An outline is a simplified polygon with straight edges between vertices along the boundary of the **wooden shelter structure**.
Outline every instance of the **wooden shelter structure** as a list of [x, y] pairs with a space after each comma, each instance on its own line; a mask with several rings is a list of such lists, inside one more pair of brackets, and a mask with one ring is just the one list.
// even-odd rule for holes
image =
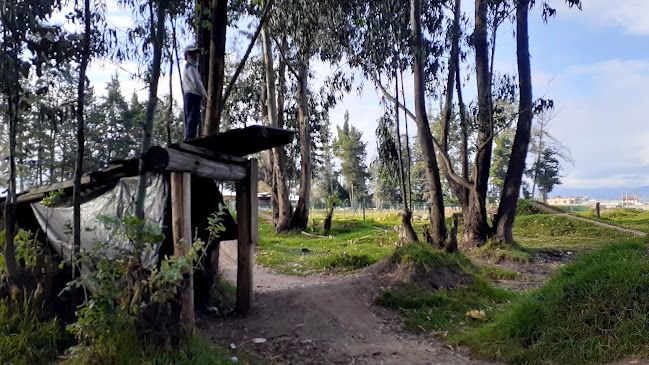
[[[168, 173], [171, 187], [171, 230], [173, 234], [173, 246], [174, 254], [181, 255], [187, 253], [192, 243], [192, 195], [195, 202], [204, 199], [202, 191], [192, 191], [192, 176], [205, 180], [232, 181], [236, 183], [237, 232], [238, 243], [237, 274], [237, 296], [236, 311], [245, 315], [252, 306], [252, 247], [257, 244], [258, 238], [257, 181], [258, 177], [257, 159], [245, 156], [290, 143], [295, 132], [287, 130], [262, 126], [251, 126], [245, 128], [232, 130], [164, 147], [156, 146], [152, 147], [142, 156], [144, 172]], [[139, 175], [139, 159], [116, 162], [104, 170], [85, 174], [82, 179], [82, 189], [85, 197], [100, 194], [104, 188], [124, 177]], [[17, 215], [20, 224], [20, 216], [32, 212], [28, 204], [40, 201], [52, 191], [63, 189], [67, 195], [71, 195], [74, 182], [70, 180], [50, 185], [32, 188], [17, 197]], [[181, 315], [181, 323], [193, 327], [194, 313], [193, 284], [190, 276], [186, 291], [182, 293], [183, 309]]]

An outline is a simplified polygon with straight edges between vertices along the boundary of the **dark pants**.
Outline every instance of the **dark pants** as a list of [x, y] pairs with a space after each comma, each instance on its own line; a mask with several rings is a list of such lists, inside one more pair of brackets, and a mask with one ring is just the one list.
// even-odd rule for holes
[[185, 93], [184, 96], [185, 129], [185, 140], [193, 139], [200, 136], [201, 130], [201, 119], [200, 108], [202, 100], [202, 97], [199, 95], [191, 93]]

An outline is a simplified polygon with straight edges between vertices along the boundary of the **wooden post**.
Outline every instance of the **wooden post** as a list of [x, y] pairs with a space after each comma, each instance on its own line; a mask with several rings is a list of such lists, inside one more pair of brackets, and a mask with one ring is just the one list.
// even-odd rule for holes
[[[190, 249], [192, 244], [191, 227], [191, 173], [185, 172], [170, 172], [171, 188], [172, 228], [174, 247], [174, 256], [180, 256], [185, 255]], [[193, 279], [191, 273], [182, 273], [185, 275], [189, 274], [189, 276], [183, 284], [180, 294], [181, 306], [180, 320], [182, 334], [183, 338], [188, 339], [193, 335], [194, 329], [194, 302]]]
[[247, 169], [247, 176], [243, 180], [236, 183], [236, 198], [238, 233], [238, 255], [237, 278], [237, 292], [236, 311], [242, 315], [248, 312], [252, 303], [252, 276], [253, 260], [252, 247], [258, 243], [258, 211], [257, 180], [258, 174], [257, 159], [250, 159]]
[[600, 202], [596, 202], [596, 212], [597, 218], [600, 218]]

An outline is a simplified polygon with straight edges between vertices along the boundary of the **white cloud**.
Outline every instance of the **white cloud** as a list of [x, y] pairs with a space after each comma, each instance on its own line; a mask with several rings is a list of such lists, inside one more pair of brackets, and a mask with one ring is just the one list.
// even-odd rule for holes
[[555, 0], [553, 5], [561, 8], [560, 16], [567, 16], [579, 18], [585, 20], [593, 26], [600, 27], [618, 27], [623, 29], [627, 34], [642, 35], [649, 35], [649, 1], [645, 0], [587, 0], [583, 1], [583, 11], [572, 10], [568, 10], [563, 0], [561, 0], [559, 5]]
[[556, 88], [553, 97], [557, 99], [558, 108], [562, 110], [553, 121], [551, 132], [558, 137], [571, 149], [576, 168], [564, 178], [564, 187], [638, 186], [649, 182], [646, 172], [649, 168], [649, 125], [645, 108], [646, 96], [645, 88], [649, 80], [649, 62], [611, 60], [590, 65], [574, 65], [558, 77], [564, 87]]

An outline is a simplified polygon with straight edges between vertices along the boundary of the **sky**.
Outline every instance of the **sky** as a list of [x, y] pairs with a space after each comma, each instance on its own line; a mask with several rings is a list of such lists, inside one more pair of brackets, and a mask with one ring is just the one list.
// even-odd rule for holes
[[[574, 164], [564, 163], [563, 186], [569, 188], [635, 187], [649, 185], [649, 125], [645, 105], [647, 101], [649, 80], [649, 0], [584, 0], [583, 11], [565, 6], [562, 0], [549, 0], [559, 13], [544, 24], [538, 5], [530, 14], [530, 48], [533, 78], [534, 98], [554, 99], [556, 115], [550, 125], [550, 133], [570, 149]], [[380, 97], [370, 82], [364, 81], [362, 91], [349, 93], [330, 113], [332, 124], [341, 126], [345, 112], [349, 111], [351, 123], [361, 130], [368, 149], [368, 161], [374, 158], [376, 120], [384, 113], [379, 104]], [[117, 66], [109, 62], [94, 61], [87, 75], [100, 95], [111, 75], [117, 72], [120, 76], [123, 95], [130, 96], [134, 90], [143, 98], [146, 94], [145, 84], [128, 78], [136, 69], [136, 64], [128, 63]], [[496, 71], [516, 74], [515, 24], [505, 23], [499, 28], [495, 65]], [[109, 22], [124, 29], [132, 23], [130, 16], [116, 6], [109, 6]], [[310, 82], [317, 87], [331, 70], [327, 65], [314, 63], [313, 70], [316, 77]], [[408, 105], [412, 110], [412, 76], [406, 75], [405, 82]], [[466, 86], [465, 99], [472, 99], [475, 95], [475, 82]], [[168, 79], [164, 76], [160, 82], [160, 94], [168, 94]], [[439, 104], [439, 100], [429, 100], [427, 107], [435, 111]], [[473, 14], [472, 2], [464, 0], [467, 14]], [[179, 82], [174, 79], [174, 92], [179, 96]], [[187, 44], [191, 36], [181, 36], [180, 43]], [[229, 44], [237, 43], [237, 38], [229, 36]], [[410, 130], [415, 131], [414, 123], [409, 124]]]

